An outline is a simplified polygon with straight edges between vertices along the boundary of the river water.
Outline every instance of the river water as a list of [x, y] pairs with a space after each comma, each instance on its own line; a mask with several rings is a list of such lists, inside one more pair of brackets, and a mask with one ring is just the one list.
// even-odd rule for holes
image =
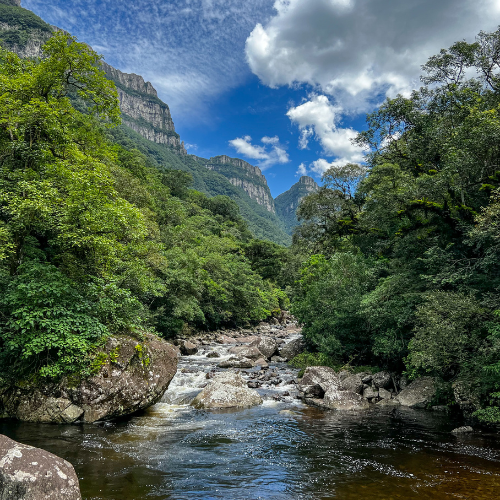
[[[80, 481], [83, 498], [89, 500], [231, 499], [246, 500], [269, 499], [339, 499], [344, 500], [385, 499], [500, 499], [500, 440], [493, 434], [478, 433], [457, 437], [449, 433], [459, 423], [440, 413], [417, 410], [374, 407], [368, 411], [351, 414], [323, 410], [302, 405], [294, 396], [295, 371], [283, 364], [270, 365], [275, 375], [258, 390], [264, 398], [263, 406], [237, 411], [199, 411], [186, 404], [206, 382], [206, 373], [212, 371], [218, 362], [229, 357], [226, 346], [207, 346], [198, 356], [182, 357], [177, 374], [162, 401], [145, 412], [118, 423], [80, 426], [54, 426], [7, 422], [0, 422], [0, 432], [20, 442], [43, 448], [68, 460], [74, 465]], [[217, 349], [221, 358], [207, 359], [205, 353]], [[252, 370], [247, 370], [243, 376], [250, 377]]]

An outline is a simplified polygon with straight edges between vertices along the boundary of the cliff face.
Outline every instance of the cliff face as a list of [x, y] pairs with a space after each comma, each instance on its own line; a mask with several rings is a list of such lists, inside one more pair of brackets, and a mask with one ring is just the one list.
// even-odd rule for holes
[[146, 82], [140, 75], [124, 73], [103, 62], [102, 67], [108, 78], [114, 82], [117, 88], [122, 116], [123, 123], [138, 133], [143, 137], [157, 144], [164, 144], [170, 147], [179, 154], [183, 155], [187, 154], [183, 143], [176, 132], [168, 105], [159, 99], [156, 91], [150, 82]]
[[290, 235], [298, 224], [296, 216], [296, 212], [301, 200], [310, 193], [316, 192], [319, 188], [318, 184], [310, 176], [302, 176], [299, 181], [295, 184], [287, 191], [278, 196], [275, 200], [276, 211], [278, 215], [285, 224], [287, 230]]
[[265, 207], [268, 212], [276, 213], [274, 202], [265, 177], [259, 168], [251, 165], [243, 160], [222, 155], [210, 158], [205, 165], [208, 169], [216, 171], [225, 176], [231, 184], [242, 189], [254, 200], [260, 205]]

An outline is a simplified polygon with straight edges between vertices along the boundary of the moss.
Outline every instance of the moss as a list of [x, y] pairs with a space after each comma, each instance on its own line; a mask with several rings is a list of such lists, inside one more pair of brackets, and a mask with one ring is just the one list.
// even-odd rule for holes
[[108, 360], [108, 356], [109, 355], [104, 352], [101, 351], [97, 353], [90, 366], [90, 374], [95, 375], [99, 373], [103, 366], [107, 364]]
[[138, 357], [143, 367], [144, 368], [146, 368], [150, 365], [151, 361], [149, 356], [147, 353], [146, 346], [141, 344], [137, 344], [135, 347]]

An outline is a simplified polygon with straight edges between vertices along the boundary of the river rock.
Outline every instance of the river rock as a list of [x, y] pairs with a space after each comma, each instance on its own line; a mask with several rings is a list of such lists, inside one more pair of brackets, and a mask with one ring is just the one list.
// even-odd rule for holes
[[256, 347], [268, 360], [276, 353], [278, 349], [278, 345], [275, 339], [268, 337], [263, 336], [251, 343], [249, 347]]
[[244, 358], [242, 359], [233, 357], [228, 360], [223, 361], [218, 364], [218, 368], [226, 369], [231, 368], [235, 368], [244, 369], [251, 368], [255, 365], [254, 364], [251, 360]]
[[81, 500], [81, 496], [78, 479], [72, 465], [68, 462], [59, 457], [41, 449], [25, 445], [12, 440], [0, 434], [0, 500]]
[[199, 409], [236, 408], [250, 407], [262, 404], [262, 400], [259, 394], [254, 390], [247, 387], [247, 384], [239, 373], [226, 372], [216, 374], [209, 383], [197, 397], [193, 400], [192, 405]]
[[378, 397], [379, 396], [379, 392], [378, 390], [371, 387], [368, 387], [364, 389], [362, 394], [364, 398], [369, 399], [373, 399]]
[[181, 354], [182, 354], [187, 356], [196, 354], [198, 351], [198, 347], [193, 343], [189, 341], [181, 341], [180, 344], [180, 348]]
[[470, 426], [463, 426], [454, 429], [450, 432], [453, 434], [465, 434], [474, 432], [473, 428]]
[[403, 390], [399, 394], [396, 399], [399, 401], [402, 406], [407, 406], [413, 408], [425, 408], [430, 403], [436, 392], [436, 388], [435, 379], [431, 377], [422, 377], [413, 381]]
[[341, 386], [342, 390], [350, 391], [356, 393], [360, 394], [363, 392], [363, 388], [364, 384], [360, 375], [355, 374], [348, 377], [341, 381]]
[[103, 351], [103, 358], [96, 374], [87, 379], [77, 380], [65, 377], [58, 384], [35, 385], [21, 384], [5, 388], [1, 391], [0, 400], [9, 416], [25, 422], [48, 423], [72, 423], [78, 421], [90, 423], [99, 420], [109, 420], [138, 412], [158, 402], [166, 391], [177, 370], [178, 349], [154, 335], [146, 334], [141, 342], [129, 336], [117, 336], [109, 338]]
[[335, 371], [331, 367], [318, 366], [314, 367], [309, 367], [305, 370], [304, 375], [300, 381], [298, 388], [304, 395], [305, 398], [322, 398], [327, 390], [333, 387], [338, 390], [340, 387], [340, 381]]
[[254, 362], [254, 366], [258, 367], [259, 365], [261, 369], [268, 369], [269, 367], [268, 363], [267, 362], [264, 358], [260, 358], [262, 359], [259, 359]]
[[285, 344], [280, 347], [279, 355], [287, 360], [290, 360], [302, 353], [305, 349], [305, 345], [302, 339], [299, 338]]
[[339, 410], [364, 410], [369, 408], [369, 404], [368, 401], [358, 394], [350, 391], [342, 391], [332, 387], [325, 394], [323, 400], [326, 407], [330, 409]]
[[373, 385], [377, 388], [382, 388], [387, 389], [391, 387], [392, 385], [392, 380], [391, 375], [389, 372], [385, 371], [380, 371], [382, 372], [375, 373], [372, 377], [372, 381]]
[[260, 358], [264, 357], [262, 352], [254, 346], [239, 346], [231, 348], [228, 352], [231, 354], [234, 354], [241, 358], [246, 358], [254, 360], [260, 359]]
[[219, 358], [220, 356], [220, 354], [216, 351], [212, 351], [210, 352], [205, 356], [208, 358]]
[[378, 392], [379, 397], [382, 399], [391, 399], [392, 395], [392, 393], [385, 389], [381, 388], [380, 388]]

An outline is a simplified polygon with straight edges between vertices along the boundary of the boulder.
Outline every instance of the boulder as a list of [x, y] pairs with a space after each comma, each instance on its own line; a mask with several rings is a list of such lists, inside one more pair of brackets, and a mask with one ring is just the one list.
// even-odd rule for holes
[[332, 387], [325, 394], [323, 400], [326, 407], [330, 409], [347, 411], [345, 410], [364, 410], [369, 408], [369, 404], [368, 401], [358, 394], [350, 391], [341, 391]]
[[259, 394], [254, 390], [247, 387], [247, 384], [239, 373], [226, 372], [216, 374], [198, 396], [193, 400], [192, 405], [199, 409], [241, 408], [254, 406], [262, 404], [262, 400]]
[[388, 389], [392, 387], [393, 385], [391, 375], [390, 373], [386, 371], [382, 371], [377, 373], [372, 376], [372, 384], [377, 388], [381, 388]]
[[268, 337], [263, 336], [251, 343], [249, 347], [256, 347], [265, 357], [269, 359], [276, 353], [278, 349], [278, 345], [275, 339]]
[[465, 434], [474, 432], [473, 428], [470, 426], [463, 426], [454, 429], [450, 432], [453, 434]]
[[187, 355], [185, 356], [197, 354], [196, 353], [198, 352], [198, 347], [193, 343], [189, 341], [181, 341], [180, 344], [180, 350], [182, 355]]
[[371, 399], [379, 397], [379, 392], [378, 390], [371, 387], [368, 387], [364, 389], [362, 394], [364, 398], [369, 399]]
[[79, 484], [74, 468], [70, 463], [46, 451], [19, 443], [0, 434], [0, 500], [81, 500]]
[[208, 358], [219, 358], [220, 356], [220, 354], [216, 351], [212, 351], [210, 352], [205, 356]]
[[280, 347], [279, 355], [287, 360], [291, 360], [296, 356], [302, 353], [305, 349], [305, 345], [302, 339], [299, 338], [285, 344]]
[[245, 358], [239, 359], [241, 358], [235, 358], [233, 357], [228, 360], [223, 361], [218, 364], [218, 368], [226, 369], [231, 368], [237, 368], [241, 369], [252, 368], [254, 365], [253, 361]]
[[331, 367], [318, 366], [316, 367], [309, 367], [305, 370], [304, 375], [300, 381], [298, 388], [304, 395], [307, 398], [322, 398], [327, 390], [333, 387], [339, 390], [340, 388], [340, 381], [335, 371]]
[[399, 394], [396, 399], [403, 406], [407, 406], [413, 408], [425, 408], [430, 403], [436, 392], [436, 388], [435, 379], [431, 377], [423, 377], [413, 381], [403, 390]]
[[280, 356], [272, 356], [271, 361], [277, 363], [283, 363], [287, 361], [287, 359], [283, 358]]
[[342, 390], [350, 391], [356, 393], [361, 394], [363, 391], [363, 385], [362, 377], [356, 374], [348, 377], [341, 381], [341, 386]]
[[218, 340], [220, 344], [236, 344], [237, 342], [237, 340], [235, 338], [224, 335], [221, 335]]
[[239, 346], [231, 348], [228, 352], [231, 354], [234, 354], [241, 358], [246, 358], [250, 359], [255, 360], [259, 359], [263, 357], [263, 353], [258, 349], [254, 346]]
[[372, 382], [373, 376], [370, 374], [368, 374], [364, 376], [363, 375], [362, 380], [363, 384], [370, 384]]
[[78, 421], [90, 423], [100, 420], [108, 420], [132, 414], [151, 406], [162, 398], [177, 370], [178, 349], [154, 335], [146, 334], [141, 342], [128, 336], [118, 336], [109, 338], [96, 366], [97, 373], [89, 378], [81, 380], [66, 377], [56, 384], [37, 385], [21, 384], [9, 387], [3, 390], [0, 396], [0, 402], [9, 416], [25, 422], [48, 423], [72, 423]]
[[269, 368], [269, 366], [266, 360], [267, 359], [262, 358], [260, 359], [259, 359], [254, 362], [254, 366], [260, 366], [261, 369], [265, 369]]
[[381, 388], [380, 388], [378, 392], [379, 397], [382, 399], [391, 399], [392, 395], [392, 393], [385, 389]]

